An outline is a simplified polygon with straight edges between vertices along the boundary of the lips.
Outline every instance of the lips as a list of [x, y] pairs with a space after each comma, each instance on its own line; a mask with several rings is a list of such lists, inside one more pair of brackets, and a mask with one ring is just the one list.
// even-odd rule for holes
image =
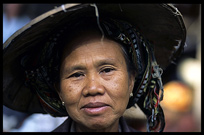
[[86, 113], [88, 115], [99, 115], [105, 113], [105, 112], [110, 106], [107, 104], [100, 102], [95, 102], [93, 103], [91, 102], [85, 105], [81, 108], [84, 113]]
[[89, 103], [83, 106], [82, 108], [96, 108], [100, 107], [107, 106], [107, 104], [100, 102], [96, 102], [94, 103]]

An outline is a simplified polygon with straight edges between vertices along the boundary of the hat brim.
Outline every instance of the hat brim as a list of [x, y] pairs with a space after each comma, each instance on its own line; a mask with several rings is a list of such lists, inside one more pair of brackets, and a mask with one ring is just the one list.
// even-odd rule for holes
[[[56, 30], [65, 25], [72, 19], [73, 15], [85, 14], [92, 12], [95, 16], [95, 8], [89, 4], [66, 4], [62, 6], [52, 10], [36, 18], [15, 33], [4, 43], [3, 48], [4, 48], [3, 55], [3, 104], [12, 109], [25, 112], [36, 113], [46, 113], [43, 109], [35, 93], [23, 85], [25, 81], [23, 77], [24, 73], [20, 63], [22, 55], [27, 51], [31, 50], [36, 51], [37, 56], [37, 50], [41, 44], [40, 43], [54, 33]], [[154, 45], [155, 55], [158, 64], [163, 68], [167, 67], [171, 62], [175, 58], [179, 56], [183, 49], [185, 43], [186, 35], [186, 29], [183, 20], [182, 16], [178, 10], [174, 6], [167, 4], [96, 4], [98, 9], [99, 15], [101, 17], [111, 17], [124, 20], [130, 23], [138, 28], [141, 34], [150, 41]], [[81, 16], [75, 16], [76, 18]]]

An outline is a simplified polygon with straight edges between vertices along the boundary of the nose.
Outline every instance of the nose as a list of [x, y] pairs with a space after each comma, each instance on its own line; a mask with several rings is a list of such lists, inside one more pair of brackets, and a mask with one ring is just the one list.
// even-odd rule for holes
[[87, 78], [86, 82], [85, 87], [84, 87], [82, 92], [83, 96], [88, 97], [86, 96], [90, 96], [103, 95], [105, 92], [105, 90], [103, 86], [99, 76], [95, 75], [92, 74], [92, 75], [87, 76]]

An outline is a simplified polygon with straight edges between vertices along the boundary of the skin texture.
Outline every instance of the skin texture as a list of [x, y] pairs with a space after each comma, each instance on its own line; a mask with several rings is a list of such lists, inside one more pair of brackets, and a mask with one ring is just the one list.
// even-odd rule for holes
[[123, 53], [121, 48], [119, 44], [113, 41], [105, 38], [102, 43], [100, 34], [93, 32], [88, 32], [82, 37], [78, 37], [74, 39], [66, 45], [63, 51], [60, 72], [60, 82], [58, 85], [58, 93], [61, 99], [65, 104], [66, 109], [69, 115], [75, 122], [76, 127], [75, 128], [77, 132], [87, 131], [94, 132], [118, 132], [119, 119], [123, 114], [126, 109], [129, 99], [130, 93], [132, 92], [134, 85], [134, 80], [135, 76], [131, 75], [130, 77], [128, 74], [127, 67]]

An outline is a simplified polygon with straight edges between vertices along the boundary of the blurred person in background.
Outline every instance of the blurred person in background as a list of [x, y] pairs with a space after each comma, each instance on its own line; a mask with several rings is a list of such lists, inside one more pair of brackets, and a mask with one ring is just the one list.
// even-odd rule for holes
[[27, 13], [27, 5], [23, 4], [4, 4], [3, 7], [3, 43], [14, 33], [19, 29], [25, 25], [29, 22], [30, 22], [31, 19], [30, 18], [26, 13]]

